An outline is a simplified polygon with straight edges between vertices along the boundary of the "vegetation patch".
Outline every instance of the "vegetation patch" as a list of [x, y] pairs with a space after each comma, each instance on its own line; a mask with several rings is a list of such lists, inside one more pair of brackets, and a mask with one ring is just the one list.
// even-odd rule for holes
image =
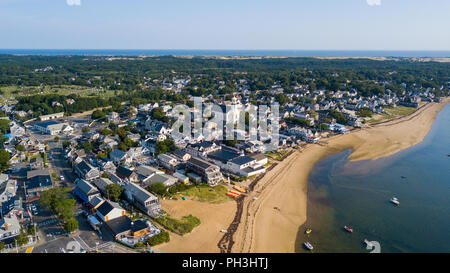
[[189, 233], [196, 227], [201, 223], [200, 219], [192, 215], [187, 215], [189, 216], [184, 216], [180, 219], [176, 219], [169, 216], [155, 218], [157, 219], [154, 220], [168, 230], [175, 233], [179, 235], [183, 235]]

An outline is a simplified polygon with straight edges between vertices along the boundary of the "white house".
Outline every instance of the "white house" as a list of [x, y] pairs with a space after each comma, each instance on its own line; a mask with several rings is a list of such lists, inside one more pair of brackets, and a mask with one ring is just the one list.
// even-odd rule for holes
[[101, 204], [97, 209], [96, 211], [96, 215], [104, 222], [108, 222], [109, 221], [126, 215], [126, 211], [118, 204], [107, 200]]

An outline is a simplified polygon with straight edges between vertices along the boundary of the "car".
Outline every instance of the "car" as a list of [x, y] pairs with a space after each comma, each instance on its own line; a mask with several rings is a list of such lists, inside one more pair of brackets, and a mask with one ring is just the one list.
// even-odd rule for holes
[[64, 180], [64, 176], [61, 175], [60, 178], [62, 180]]

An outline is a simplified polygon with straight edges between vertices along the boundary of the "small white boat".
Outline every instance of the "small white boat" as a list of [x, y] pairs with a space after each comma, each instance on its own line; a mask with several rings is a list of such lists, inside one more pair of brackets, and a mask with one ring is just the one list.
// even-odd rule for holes
[[372, 248], [373, 246], [373, 244], [369, 241], [366, 239], [365, 238], [364, 243], [365, 243], [367, 247]]
[[227, 233], [228, 231], [224, 229], [222, 229], [221, 232], [223, 233]]
[[396, 197], [394, 197], [389, 201], [392, 203], [396, 205], [400, 205], [400, 203]]
[[312, 244], [308, 242], [304, 242], [303, 244], [305, 247], [306, 248], [309, 250], [313, 250], [313, 248]]

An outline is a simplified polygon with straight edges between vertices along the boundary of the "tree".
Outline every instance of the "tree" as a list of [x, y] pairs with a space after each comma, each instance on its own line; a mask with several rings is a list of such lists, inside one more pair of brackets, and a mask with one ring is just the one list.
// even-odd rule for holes
[[8, 152], [4, 149], [0, 149], [0, 172], [3, 172], [10, 168], [10, 164], [9, 159], [10, 161], [10, 156], [9, 152]]
[[82, 132], [86, 134], [89, 133], [90, 130], [89, 127], [86, 126], [82, 128]]
[[167, 140], [161, 141], [156, 143], [155, 148], [156, 155], [157, 154], [162, 154], [175, 151], [176, 149], [176, 147], [174, 141], [170, 139], [165, 139]]
[[78, 223], [78, 221], [74, 218], [69, 219], [66, 223], [65, 222], [64, 228], [67, 232], [71, 232], [77, 230], [79, 226]]
[[120, 201], [120, 197], [123, 191], [123, 188], [119, 186], [120, 185], [113, 183], [115, 184], [111, 184], [106, 187], [106, 195], [108, 198], [109, 199], [114, 202], [118, 202]]
[[25, 147], [23, 145], [19, 144], [15, 146], [16, 150], [21, 152], [25, 151]]
[[20, 246], [27, 244], [29, 242], [29, 238], [27, 234], [22, 230], [21, 230], [20, 234], [16, 237], [17, 245]]
[[54, 140], [55, 142], [59, 142], [59, 138], [60, 140], [59, 136], [55, 136]]
[[10, 127], [10, 121], [7, 119], [1, 119], [0, 122], [0, 133], [3, 134], [9, 133]]
[[103, 111], [99, 110], [97, 110], [93, 112], [91, 116], [91, 118], [95, 120], [100, 119], [106, 117], [106, 115]]
[[6, 248], [6, 246], [4, 242], [0, 242], [0, 251]]
[[158, 182], [160, 183], [155, 183], [148, 186], [147, 187], [146, 189], [149, 191], [161, 196], [163, 196], [167, 195], [167, 187], [163, 185], [165, 184]]

